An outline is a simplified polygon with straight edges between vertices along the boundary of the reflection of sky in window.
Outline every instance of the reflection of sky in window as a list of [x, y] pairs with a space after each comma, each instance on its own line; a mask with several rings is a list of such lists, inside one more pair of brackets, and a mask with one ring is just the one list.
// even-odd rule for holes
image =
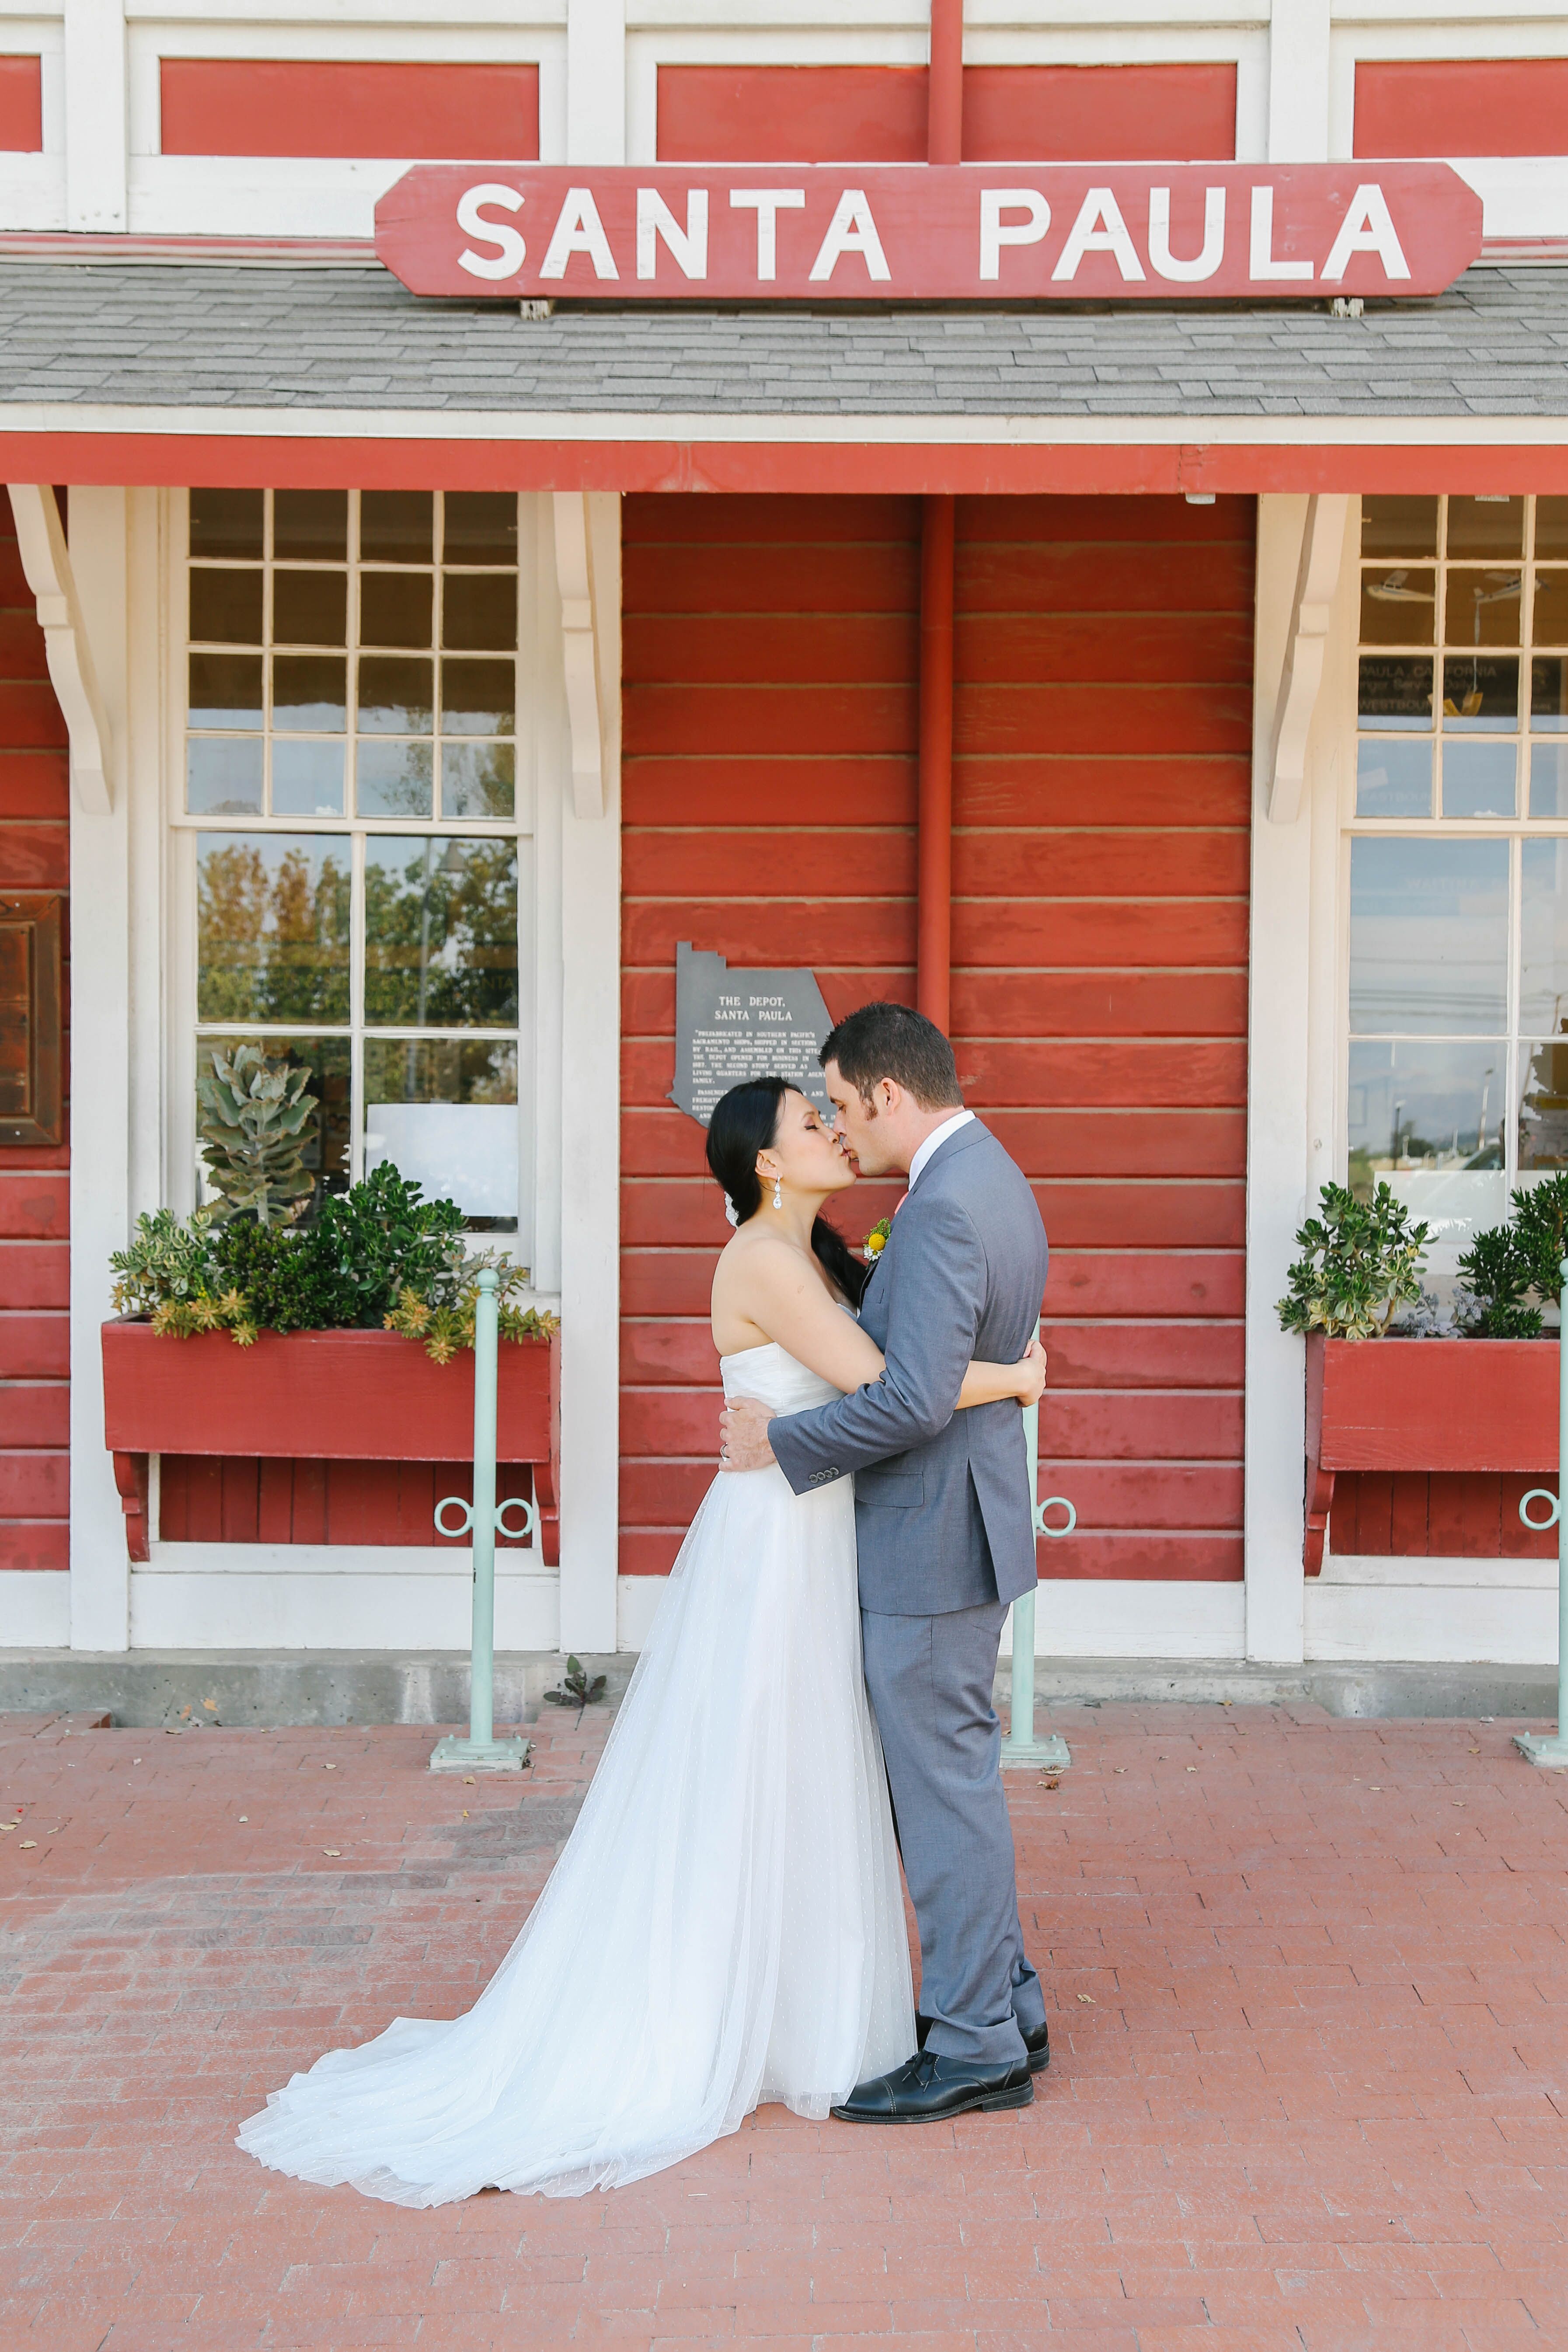
[[1521, 1028], [1526, 1034], [1549, 1035], [1563, 1032], [1568, 1018], [1568, 841], [1558, 839], [1526, 839], [1521, 846]]
[[1500, 1164], [1505, 1104], [1505, 1054], [1501, 1041], [1457, 1044], [1355, 1042], [1351, 1047], [1348, 1121], [1351, 1150], [1366, 1152], [1375, 1164], [1416, 1161], [1430, 1165]]
[[1363, 836], [1352, 845], [1350, 1009], [1352, 1031], [1365, 1034], [1473, 1034], [1500, 1032], [1507, 1023], [1508, 843], [1503, 839], [1401, 839]]

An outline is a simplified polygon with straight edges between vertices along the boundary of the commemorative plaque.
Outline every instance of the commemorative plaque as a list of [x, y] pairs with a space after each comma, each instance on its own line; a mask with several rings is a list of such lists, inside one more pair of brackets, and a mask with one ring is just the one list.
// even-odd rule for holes
[[670, 1100], [705, 1128], [721, 1096], [746, 1078], [773, 1075], [785, 1078], [826, 1114], [829, 1109], [817, 1053], [833, 1024], [813, 973], [805, 970], [730, 970], [723, 955], [694, 950], [689, 942], [677, 943], [676, 1075]]

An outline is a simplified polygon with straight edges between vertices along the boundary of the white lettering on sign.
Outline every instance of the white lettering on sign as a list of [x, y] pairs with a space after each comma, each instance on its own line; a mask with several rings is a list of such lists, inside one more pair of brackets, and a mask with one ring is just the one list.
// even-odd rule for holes
[[730, 191], [730, 203], [731, 209], [755, 209], [757, 215], [756, 278], [759, 283], [777, 280], [777, 214], [782, 210], [804, 209], [806, 202], [805, 189], [759, 189], [739, 188]]
[[1313, 273], [1311, 260], [1285, 260], [1276, 258], [1272, 251], [1275, 189], [1270, 185], [1258, 185], [1252, 189], [1250, 226], [1249, 277], [1254, 282], [1310, 279]]
[[1358, 186], [1321, 273], [1325, 283], [1342, 279], [1351, 257], [1359, 252], [1376, 253], [1389, 279], [1409, 280], [1411, 272], [1401, 246], [1381, 186], [1373, 183]]
[[595, 274], [601, 279], [617, 279], [619, 275], [593, 193], [584, 187], [568, 188], [539, 274], [542, 279], [563, 279], [570, 257], [581, 252], [592, 260]]
[[847, 187], [843, 193], [808, 277], [813, 283], [830, 280], [838, 260], [847, 254], [858, 253], [863, 257], [868, 278], [875, 281], [889, 281], [891, 275], [865, 191]]
[[638, 187], [637, 197], [637, 273], [638, 279], [653, 279], [657, 273], [656, 239], [662, 237], [674, 259], [688, 279], [705, 279], [708, 262], [709, 193], [703, 189], [688, 190], [686, 223], [684, 228], [656, 189]]
[[1141, 281], [1146, 277], [1113, 192], [1106, 186], [1089, 189], [1052, 275], [1054, 280], [1069, 281], [1075, 278], [1083, 257], [1088, 253], [1102, 251], [1114, 256], [1123, 281]]
[[526, 257], [526, 243], [519, 230], [506, 223], [495, 223], [485, 219], [481, 206], [500, 207], [514, 214], [521, 210], [524, 199], [518, 191], [501, 184], [487, 183], [468, 188], [460, 197], [456, 207], [457, 225], [466, 235], [483, 244], [492, 244], [499, 249], [494, 256], [485, 256], [468, 247], [458, 257], [458, 266], [472, 276], [488, 280], [497, 280], [516, 275]]
[[538, 166], [500, 160], [416, 167], [377, 202], [377, 254], [416, 294], [552, 296], [601, 304], [638, 297], [662, 301], [923, 302], [1309, 300], [1329, 295], [1428, 296], [1448, 285], [1481, 251], [1481, 200], [1447, 164], [1380, 161], [1370, 182], [1364, 163], [1009, 165]]
[[1149, 205], [1149, 252], [1152, 268], [1162, 278], [1181, 282], [1202, 282], [1216, 275], [1224, 259], [1226, 213], [1226, 190], [1222, 187], [1211, 187], [1205, 190], [1203, 245], [1194, 259], [1178, 258], [1172, 254], [1170, 240], [1171, 190], [1167, 187], [1151, 188]]
[[[1047, 234], [1051, 217], [1049, 204], [1038, 190], [1024, 189], [983, 189], [980, 193], [979, 277], [983, 280], [998, 280], [1000, 274], [1000, 253], [1002, 247], [1019, 247], [1039, 243]], [[1020, 213], [1026, 216], [1020, 221], [1007, 223], [1003, 215]]]

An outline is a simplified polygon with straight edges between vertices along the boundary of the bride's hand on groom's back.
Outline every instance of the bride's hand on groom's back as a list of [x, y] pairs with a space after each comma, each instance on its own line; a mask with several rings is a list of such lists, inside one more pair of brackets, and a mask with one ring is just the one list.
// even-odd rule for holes
[[1018, 1367], [1020, 1379], [1019, 1402], [1025, 1407], [1037, 1405], [1047, 1383], [1047, 1353], [1037, 1338], [1032, 1339]]

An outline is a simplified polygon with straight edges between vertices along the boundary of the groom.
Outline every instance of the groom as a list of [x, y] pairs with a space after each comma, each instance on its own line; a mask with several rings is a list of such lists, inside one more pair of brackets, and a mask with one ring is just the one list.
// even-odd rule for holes
[[963, 1103], [949, 1040], [925, 1017], [898, 1004], [863, 1005], [831, 1031], [820, 1054], [840, 1133], [865, 1176], [908, 1172], [909, 1189], [862, 1299], [861, 1322], [888, 1360], [879, 1381], [813, 1411], [774, 1418], [756, 1402], [739, 1398], [722, 1417], [723, 1448], [738, 1471], [778, 1464], [796, 1495], [854, 1472], [865, 1675], [885, 1754], [901, 1854], [922, 1944], [921, 2049], [890, 2074], [861, 2084], [834, 2113], [846, 2120], [910, 2124], [1031, 2103], [1033, 2074], [1048, 2063], [1048, 2033], [1040, 1984], [1024, 1952], [1016, 1905], [1014, 1845], [999, 1772], [1000, 1731], [991, 1701], [1000, 1634], [1009, 1602], [1036, 1586], [1035, 1541], [1024, 1430], [1016, 1403], [1000, 1402], [958, 1414], [955, 1402], [970, 1360], [1014, 1361], [1024, 1354], [1040, 1311], [1048, 1253], [1038, 1209], [1021, 1170]]

